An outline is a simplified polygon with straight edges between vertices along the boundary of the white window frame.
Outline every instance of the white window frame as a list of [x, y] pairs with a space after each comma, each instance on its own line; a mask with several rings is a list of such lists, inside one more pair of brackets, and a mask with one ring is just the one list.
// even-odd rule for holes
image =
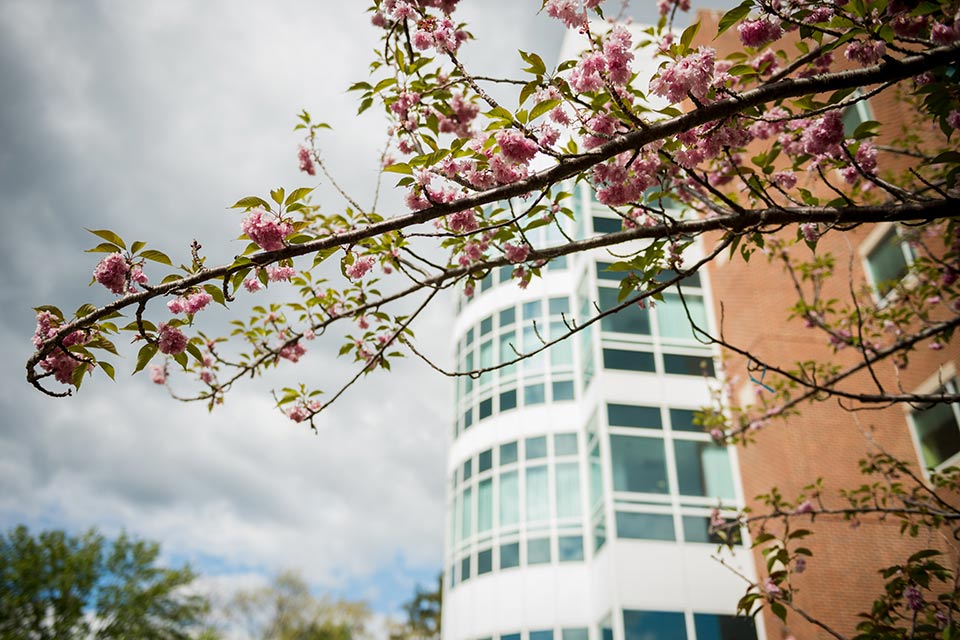
[[[880, 305], [884, 305], [896, 298], [896, 287], [892, 287], [885, 294], [881, 294], [871, 266], [870, 254], [880, 247], [883, 240], [892, 229], [900, 239], [900, 247], [908, 269], [912, 266], [915, 260], [915, 255], [908, 242], [904, 239], [899, 226], [894, 223], [888, 222], [877, 224], [860, 245], [859, 250], [865, 277], [871, 288], [875, 301]], [[913, 282], [913, 275], [909, 274], [900, 282], [908, 286]]]
[[[919, 464], [923, 470], [925, 477], [930, 478], [931, 471], [935, 472], [948, 467], [960, 465], [960, 450], [935, 467], [927, 467], [924, 456], [914, 416], [916, 411], [908, 405], [905, 410], [912, 440]], [[914, 392], [920, 394], [934, 393], [941, 388], [945, 388], [950, 391], [956, 392], [960, 383], [958, 379], [955, 365], [951, 362], [947, 362], [939, 368], [937, 372], [926, 380]], [[954, 414], [955, 422], [960, 430], [960, 404], [956, 403], [948, 404]]]

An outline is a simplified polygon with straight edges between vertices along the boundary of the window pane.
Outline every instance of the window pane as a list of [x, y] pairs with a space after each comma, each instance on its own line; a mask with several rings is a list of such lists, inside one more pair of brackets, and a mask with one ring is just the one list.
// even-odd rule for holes
[[515, 321], [515, 307], [510, 307], [505, 309], [504, 309], [499, 312], [499, 324], [501, 328], [503, 328], [511, 324]]
[[488, 449], [480, 453], [478, 457], [478, 474], [488, 470], [492, 467], [492, 450]]
[[540, 300], [535, 300], [533, 301], [527, 302], [522, 305], [522, 316], [524, 320], [537, 319], [539, 320], [542, 314], [542, 306]]
[[593, 527], [594, 549], [595, 552], [599, 550], [605, 543], [606, 537], [606, 523], [605, 518], [603, 515], [595, 522]]
[[[551, 366], [556, 367], [572, 365], [573, 359], [573, 340], [568, 338], [552, 346], [549, 351], [550, 352]], [[569, 332], [569, 330], [563, 322], [552, 322], [550, 325], [550, 331], [549, 338], [552, 340], [557, 339]]]
[[578, 450], [577, 441], [577, 435], [574, 433], [567, 433], [565, 434], [558, 434], [554, 435], [554, 441], [555, 453], [557, 456], [566, 455], [571, 455], [576, 454]]
[[957, 423], [953, 408], [946, 404], [938, 404], [912, 415], [925, 465], [931, 468], [936, 467], [960, 451], [960, 428]]
[[556, 315], [567, 314], [571, 311], [568, 297], [557, 297], [555, 298], [550, 298], [548, 302], [549, 312], [550, 315]]
[[463, 470], [462, 475], [463, 481], [468, 480], [472, 475], [472, 458], [466, 460], [463, 464]]
[[480, 332], [481, 336], [488, 334], [492, 331], [493, 323], [493, 316], [488, 316], [481, 321]]
[[674, 442], [679, 486], [679, 492], [684, 495], [728, 498], [732, 499], [734, 495], [732, 473], [726, 448], [710, 442], [678, 440]]
[[468, 488], [464, 490], [463, 497], [462, 530], [462, 538], [464, 539], [468, 538], [472, 533], [473, 513], [472, 488]]
[[537, 384], [533, 385], [524, 386], [524, 399], [525, 405], [532, 405], [543, 404], [545, 401], [545, 390], [543, 384]]
[[542, 436], [538, 437], [528, 438], [525, 441], [525, 455], [526, 459], [535, 459], [547, 457], [547, 447], [546, 436]]
[[499, 462], [500, 466], [509, 464], [517, 461], [517, 442], [511, 442], [500, 445], [500, 458]]
[[500, 475], [500, 502], [499, 509], [500, 521], [499, 523], [501, 527], [505, 526], [516, 525], [519, 521], [519, 488], [518, 475], [517, 471], [511, 471]]
[[521, 640], [521, 633], [513, 633], [511, 634], [505, 634], [500, 636], [500, 640]]
[[481, 281], [480, 286], [480, 292], [486, 291], [492, 287], [494, 283], [493, 275], [492, 271], [488, 271]]
[[546, 520], [550, 517], [547, 467], [545, 466], [528, 467], [526, 471], [526, 520], [529, 522]]
[[607, 404], [608, 415], [608, 419], [610, 426], [632, 427], [658, 429], [662, 428], [662, 423], [660, 409], [656, 407], [614, 404]]
[[667, 493], [668, 489], [664, 442], [658, 438], [638, 437], [611, 435], [610, 439], [613, 467], [614, 489], [618, 491], [661, 493]]
[[[511, 344], [515, 346], [515, 333], [511, 330], [500, 335], [499, 342], [499, 357], [498, 364], [500, 364], [514, 360], [517, 356]], [[516, 369], [516, 364], [511, 364], [500, 369], [501, 377], [507, 377], [513, 375]]]
[[714, 370], [713, 359], [708, 356], [693, 356], [670, 354], [664, 354], [664, 372], [670, 374], [704, 376], [702, 375], [715, 376]]
[[500, 569], [506, 569], [516, 567], [518, 567], [520, 563], [519, 543], [515, 542], [514, 543], [504, 544], [500, 546]]
[[548, 563], [551, 561], [550, 546], [550, 542], [549, 538], [528, 540], [527, 547], [527, 565]]
[[638, 351], [632, 351], [613, 349], [603, 349], [603, 361], [605, 369], [651, 372], [655, 372], [655, 363], [653, 354], [648, 352]]
[[559, 562], [566, 562], [581, 561], [584, 559], [583, 552], [583, 543], [582, 536], [560, 536], [558, 540]]
[[587, 628], [566, 628], [562, 630], [562, 640], [588, 640], [589, 637]]
[[553, 640], [553, 630], [541, 630], [535, 631], [531, 630], [529, 633], [529, 640]]
[[694, 423], [696, 411], [683, 409], [669, 409], [671, 425], [673, 430], [696, 432], [702, 432], [704, 428]]
[[901, 239], [895, 228], [891, 228], [871, 251], [867, 257], [868, 266], [874, 283], [881, 294], [887, 293], [890, 289], [892, 284], [899, 282], [908, 273], [908, 266]]
[[592, 222], [593, 232], [603, 234], [617, 232], [621, 230], [621, 220], [597, 216], [593, 216]]
[[671, 515], [624, 512], [616, 512], [616, 518], [617, 536], [621, 538], [664, 540], [672, 541], [676, 539], [673, 520]]
[[569, 401], [574, 400], [574, 385], [572, 381], [560, 381], [552, 383], [553, 402]]
[[600, 636], [601, 640], [613, 640], [614, 638], [612, 620], [609, 614], [599, 623]]
[[574, 518], [580, 516], [580, 498], [579, 463], [561, 463], [556, 465], [556, 486], [557, 518]]
[[492, 340], [485, 340], [480, 347], [480, 355], [479, 366], [482, 368], [487, 368], [492, 367], [494, 363], [493, 354], [494, 352]]
[[687, 636], [684, 617], [683, 613], [675, 612], [638, 611], [624, 610], [624, 628], [625, 640], [686, 640]]
[[477, 576], [492, 572], [492, 549], [484, 549], [486, 550], [479, 551], [477, 557]]
[[[710, 533], [710, 518], [701, 516], [682, 516], [685, 541], [689, 543], [699, 543], [722, 544], [726, 542], [716, 533]], [[741, 535], [738, 527], [730, 532], [736, 545], [741, 543]]]
[[461, 582], [470, 579], [470, 556], [466, 556], [461, 561]]
[[[601, 328], [605, 331], [647, 335], [651, 334], [649, 313], [647, 309], [641, 309], [635, 303], [614, 314], [601, 319]], [[613, 288], [601, 287], [598, 289], [600, 310], [606, 311], [621, 304], [618, 300], [618, 290]]]
[[691, 318], [701, 330], [708, 331], [705, 305], [702, 297], [698, 295], [684, 294], [690, 319], [688, 318], [679, 294], [665, 293], [663, 301], [656, 306], [660, 336], [668, 338], [695, 339], [695, 335], [690, 322]]
[[695, 634], [698, 640], [756, 640], [757, 636], [753, 618], [745, 617], [694, 613]]
[[478, 420], [483, 420], [488, 417], [492, 416], [492, 398], [488, 398], [483, 400], [479, 403], [478, 412]]
[[493, 525], [493, 488], [492, 479], [489, 478], [480, 482], [478, 486], [477, 497], [478, 506], [477, 525], [477, 529], [480, 534], [491, 529]]
[[517, 404], [517, 393], [515, 389], [507, 391], [500, 394], [500, 411], [503, 412], [516, 408]]

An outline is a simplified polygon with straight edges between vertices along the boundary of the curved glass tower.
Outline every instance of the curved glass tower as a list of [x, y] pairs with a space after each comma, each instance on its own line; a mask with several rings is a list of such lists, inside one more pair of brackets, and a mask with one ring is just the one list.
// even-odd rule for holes
[[[716, 445], [693, 422], [694, 411], [711, 402], [715, 353], [694, 339], [687, 316], [712, 328], [706, 276], [693, 276], [682, 283], [686, 311], [674, 287], [653, 308], [632, 307], [608, 317], [542, 353], [474, 379], [458, 378], [455, 417], [448, 462], [448, 527], [445, 559], [444, 640], [622, 640], [659, 639], [720, 640], [762, 637], [749, 620], [732, 617], [747, 584], [712, 557], [718, 548], [709, 531], [711, 507], [742, 505], [735, 449]], [[625, 273], [606, 269], [615, 258], [603, 251], [554, 261], [524, 290], [510, 280], [510, 267], [489, 273], [470, 300], [460, 299], [454, 333], [456, 358], [461, 371], [496, 365], [533, 350], [617, 303], [618, 285]], [[591, 199], [585, 185], [571, 186], [578, 227], [564, 231], [578, 237], [618, 230], [621, 221]], [[562, 243], [560, 230], [547, 225], [536, 230], [535, 247]], [[754, 576], [751, 554], [745, 548], [731, 562], [743, 575]]]

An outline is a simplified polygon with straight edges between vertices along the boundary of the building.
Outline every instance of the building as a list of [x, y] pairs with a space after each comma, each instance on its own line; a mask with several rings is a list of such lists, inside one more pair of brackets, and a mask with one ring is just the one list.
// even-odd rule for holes
[[[458, 380], [456, 416], [448, 462], [449, 516], [445, 561], [444, 640], [638, 640], [642, 638], [730, 639], [827, 637], [824, 632], [791, 615], [788, 627], [767, 612], [754, 623], [733, 615], [749, 580], [763, 580], [763, 557], [746, 548], [721, 564], [708, 525], [712, 506], [758, 506], [753, 498], [776, 485], [789, 497], [820, 476], [834, 490], [863, 482], [856, 461], [878, 444], [920, 468], [960, 461], [960, 432], [957, 407], [941, 406], [925, 411], [895, 407], [855, 418], [832, 403], [809, 406], [785, 429], [775, 428], [759, 433], [756, 444], [744, 449], [716, 446], [692, 420], [694, 411], [711, 403], [721, 356], [736, 398], [749, 398], [757, 389], [746, 373], [746, 364], [695, 341], [677, 294], [668, 292], [655, 308], [632, 307], [535, 356], [475, 379]], [[620, 273], [608, 271], [611, 255], [595, 251], [552, 263], [526, 290], [518, 289], [505, 268], [487, 275], [470, 301], [460, 300], [453, 336], [460, 371], [504, 363], [566, 332], [571, 318], [580, 322], [615, 304]], [[793, 289], [778, 263], [722, 261], [681, 283], [689, 311], [699, 323], [715, 331], [723, 299], [726, 338], [774, 361], [789, 361], [799, 348], [816, 358], [833, 354], [827, 342], [814, 344], [802, 320], [787, 321]], [[848, 633], [882, 588], [877, 569], [902, 560], [912, 549], [940, 545], [933, 537], [903, 540], [897, 523], [863, 518], [854, 530], [848, 522], [819, 520], [809, 545], [814, 552], [810, 570], [800, 577], [799, 603]], [[902, 272], [912, 258], [896, 227], [886, 225], [825, 237], [822, 250], [844, 251], [847, 237], [855, 248], [851, 280], [876, 286]], [[918, 355], [900, 382], [909, 390], [954, 383], [957, 346]], [[573, 237], [618, 230], [620, 221], [594, 204], [587, 188], [579, 186], [573, 196], [579, 227], [565, 230]], [[868, 104], [877, 117], [897, 118], [902, 105], [882, 94]], [[717, 14], [702, 13], [701, 38], [708, 42], [716, 31]], [[563, 238], [550, 227], [540, 227], [542, 245], [558, 244]], [[712, 45], [719, 48], [738, 46], [723, 39]], [[854, 124], [868, 113], [846, 114]]]

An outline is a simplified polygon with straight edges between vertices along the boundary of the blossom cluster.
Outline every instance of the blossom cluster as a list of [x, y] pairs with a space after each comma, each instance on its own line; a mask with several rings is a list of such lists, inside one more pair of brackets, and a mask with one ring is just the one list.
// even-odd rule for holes
[[189, 295], [176, 298], [168, 302], [167, 306], [170, 312], [174, 314], [186, 313], [187, 314], [194, 314], [205, 308], [213, 299], [211, 295], [203, 290]]
[[[74, 369], [83, 364], [81, 360], [67, 351], [69, 347], [85, 343], [87, 339], [83, 332], [78, 330], [67, 334], [58, 344], [39, 364], [43, 370], [53, 375], [55, 380], [64, 384], [71, 384]], [[37, 326], [32, 340], [34, 345], [39, 348], [48, 340], [54, 337], [60, 328], [58, 319], [48, 311], [44, 310], [39, 312], [37, 316]]]
[[291, 224], [267, 212], [261, 208], [255, 208], [251, 213], [242, 223], [242, 231], [264, 251], [275, 251], [283, 248], [285, 238], [294, 232]]
[[112, 292], [119, 295], [136, 292], [135, 284], [145, 284], [149, 281], [139, 266], [132, 266], [129, 260], [120, 253], [112, 253], [103, 258], [94, 269], [93, 276], [96, 281]]

